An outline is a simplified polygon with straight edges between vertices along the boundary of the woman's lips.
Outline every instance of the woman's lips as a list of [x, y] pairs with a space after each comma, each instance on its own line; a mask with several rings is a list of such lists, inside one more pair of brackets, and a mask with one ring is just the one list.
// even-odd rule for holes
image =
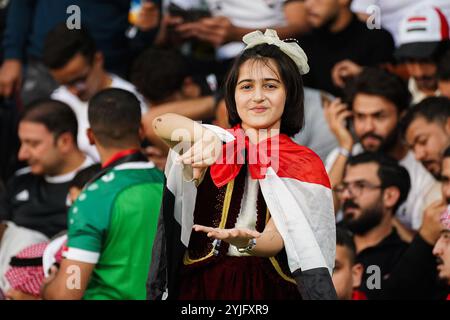
[[264, 107], [253, 107], [255, 108], [251, 108], [250, 110], [256, 113], [261, 113], [265, 112], [268, 108]]

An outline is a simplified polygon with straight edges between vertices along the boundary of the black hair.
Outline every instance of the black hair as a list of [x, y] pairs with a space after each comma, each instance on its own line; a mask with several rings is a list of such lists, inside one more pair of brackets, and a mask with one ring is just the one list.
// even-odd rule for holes
[[380, 68], [367, 67], [354, 79], [349, 84], [345, 91], [347, 99], [352, 107], [357, 94], [364, 94], [378, 96], [382, 97], [394, 104], [399, 114], [408, 108], [411, 102], [411, 95], [405, 82], [401, 78]]
[[353, 166], [361, 164], [372, 163], [378, 164], [378, 169], [377, 174], [381, 182], [381, 185], [383, 189], [394, 186], [399, 190], [400, 194], [399, 198], [394, 208], [393, 212], [395, 213], [400, 205], [406, 200], [411, 187], [410, 177], [408, 171], [394, 159], [382, 153], [370, 152], [366, 152], [350, 157], [347, 162], [347, 166]]
[[446, 81], [450, 81], [450, 50], [447, 50], [440, 60], [438, 67], [438, 79], [441, 80]]
[[43, 63], [50, 69], [58, 69], [63, 67], [73, 58], [79, 53], [86, 59], [89, 64], [92, 64], [96, 51], [95, 42], [88, 32], [83, 26], [81, 29], [68, 29], [65, 23], [63, 23], [58, 25], [48, 33], [45, 39], [44, 44], [42, 58]]
[[69, 189], [74, 187], [79, 189], [83, 189], [86, 184], [101, 170], [101, 165], [97, 163], [83, 169], [77, 172], [76, 174], [69, 184]]
[[443, 158], [447, 158], [450, 157], [450, 146], [446, 148], [443, 154]]
[[251, 60], [261, 61], [267, 65], [269, 59], [273, 59], [277, 65], [280, 76], [286, 90], [286, 101], [283, 114], [281, 118], [281, 123], [280, 132], [292, 137], [302, 129], [304, 122], [304, 96], [303, 81], [298, 68], [291, 58], [274, 45], [265, 44], [261, 44], [252, 48], [245, 50], [235, 61], [227, 77], [225, 84], [225, 100], [227, 108], [230, 126], [234, 126], [242, 122], [238, 114], [235, 99], [235, 92], [239, 74], [240, 68], [246, 61]]
[[149, 48], [140, 54], [133, 64], [130, 78], [132, 82], [143, 96], [150, 101], [157, 102], [166, 99], [179, 90], [182, 89], [183, 83], [188, 74], [187, 68], [184, 59], [181, 54], [174, 50]]
[[50, 99], [40, 99], [32, 102], [26, 106], [26, 110], [21, 117], [20, 121], [38, 123], [43, 124], [49, 132], [51, 132], [56, 140], [61, 134], [68, 132], [72, 135], [75, 145], [77, 145], [78, 122], [75, 114], [71, 108], [65, 103], [61, 101]]
[[407, 55], [399, 57], [398, 62], [403, 63], [408, 62], [429, 63], [437, 65], [438, 65], [441, 60], [445, 54], [450, 48], [450, 40], [442, 40], [444, 41], [439, 41], [439, 42], [431, 54], [428, 56], [423, 57], [419, 58], [412, 56], [407, 56]]
[[337, 226], [336, 229], [336, 245], [339, 245], [344, 247], [348, 249], [350, 256], [351, 265], [354, 265], [356, 262], [356, 248], [353, 237], [352, 233], [348, 230], [342, 227]]
[[428, 122], [438, 123], [443, 126], [445, 125], [447, 121], [450, 116], [450, 99], [443, 97], [428, 97], [417, 104], [411, 107], [403, 118], [400, 124], [403, 134], [405, 134], [408, 128], [415, 119], [422, 117]]
[[130, 142], [139, 141], [139, 131], [141, 120], [141, 115], [140, 102], [134, 94], [126, 90], [115, 88], [111, 88], [100, 91], [89, 101], [88, 110], [88, 118], [91, 128], [99, 143], [108, 148], [113, 147], [122, 148], [128, 146]]

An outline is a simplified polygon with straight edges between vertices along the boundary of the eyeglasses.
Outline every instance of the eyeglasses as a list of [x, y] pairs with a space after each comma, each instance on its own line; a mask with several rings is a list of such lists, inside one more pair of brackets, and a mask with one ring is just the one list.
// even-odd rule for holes
[[358, 197], [362, 194], [365, 189], [368, 190], [383, 189], [383, 185], [374, 185], [368, 182], [364, 181], [354, 181], [356, 182], [344, 183], [343, 183], [334, 188], [334, 193], [335, 191], [340, 198], [347, 189], [349, 193], [349, 194], [354, 197]]

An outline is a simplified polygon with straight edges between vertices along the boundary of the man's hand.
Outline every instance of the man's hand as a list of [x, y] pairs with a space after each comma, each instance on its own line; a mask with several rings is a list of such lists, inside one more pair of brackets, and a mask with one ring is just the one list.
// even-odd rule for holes
[[228, 243], [236, 247], [241, 248], [246, 247], [250, 239], [257, 238], [262, 235], [258, 231], [252, 230], [245, 228], [241, 228], [225, 229], [215, 228], [199, 225], [194, 225], [193, 228], [196, 232], [202, 232], [207, 233], [207, 237], [214, 238], [219, 240], [223, 240]]
[[148, 31], [152, 29], [157, 27], [159, 23], [159, 10], [155, 3], [148, 2], [144, 2], [141, 7], [141, 9], [138, 15], [137, 20], [135, 25], [142, 31]]
[[332, 72], [332, 77], [333, 83], [337, 86], [344, 89], [347, 79], [355, 77], [361, 73], [363, 68], [352, 61], [350, 60], [344, 60], [339, 62], [333, 67]]
[[95, 266], [95, 264], [81, 262], [68, 259], [63, 259], [60, 268], [57, 273], [53, 266], [50, 275], [43, 283], [41, 289], [41, 295], [43, 299], [50, 300], [78, 300], [82, 298], [87, 287], [91, 275]]
[[188, 23], [181, 24], [177, 26], [175, 30], [185, 39], [190, 38], [196, 38], [203, 41], [211, 43], [213, 46], [218, 47], [232, 40], [234, 32], [234, 27], [229, 19], [225, 17], [217, 16], [219, 17], [203, 18], [196, 22]]
[[56, 277], [58, 273], [59, 270], [57, 266], [53, 265], [50, 269], [49, 272], [49, 276], [46, 278], [44, 280], [41, 286], [41, 297], [42, 295], [42, 289], [47, 285], [53, 281]]
[[6, 59], [0, 69], [0, 95], [5, 97], [9, 97], [16, 92], [19, 91], [22, 83], [22, 64], [19, 60], [15, 59]]
[[350, 132], [346, 127], [346, 120], [352, 116], [352, 112], [348, 108], [346, 104], [342, 103], [341, 99], [338, 98], [329, 103], [325, 103], [324, 107], [324, 111], [325, 117], [331, 130], [336, 137], [340, 146], [351, 152], [354, 143], [353, 138]]
[[440, 218], [443, 212], [446, 210], [447, 206], [445, 200], [440, 200], [432, 203], [426, 208], [424, 212], [422, 224], [419, 230], [419, 234], [425, 241], [431, 245], [434, 245], [437, 241], [444, 226], [441, 223]]

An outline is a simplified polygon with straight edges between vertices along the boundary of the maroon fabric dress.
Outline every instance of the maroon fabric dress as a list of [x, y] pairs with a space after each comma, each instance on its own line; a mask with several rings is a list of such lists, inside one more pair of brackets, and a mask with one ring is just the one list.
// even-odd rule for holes
[[[229, 244], [224, 241], [217, 243], [207, 237], [205, 233], [192, 231], [188, 248], [184, 258], [179, 277], [180, 281], [177, 300], [281, 300], [302, 299], [296, 284], [292, 277], [287, 264], [287, 259], [284, 249], [274, 258], [265, 258], [249, 256], [227, 256]], [[246, 169], [242, 168], [238, 176], [232, 181], [223, 187], [217, 188], [212, 181], [209, 172], [205, 173], [205, 178], [198, 188], [194, 218], [194, 223], [209, 226], [225, 228], [233, 228], [236, 223], [240, 210], [245, 185]], [[256, 230], [262, 232], [270, 216], [260, 189], [257, 200], [257, 217]]]

